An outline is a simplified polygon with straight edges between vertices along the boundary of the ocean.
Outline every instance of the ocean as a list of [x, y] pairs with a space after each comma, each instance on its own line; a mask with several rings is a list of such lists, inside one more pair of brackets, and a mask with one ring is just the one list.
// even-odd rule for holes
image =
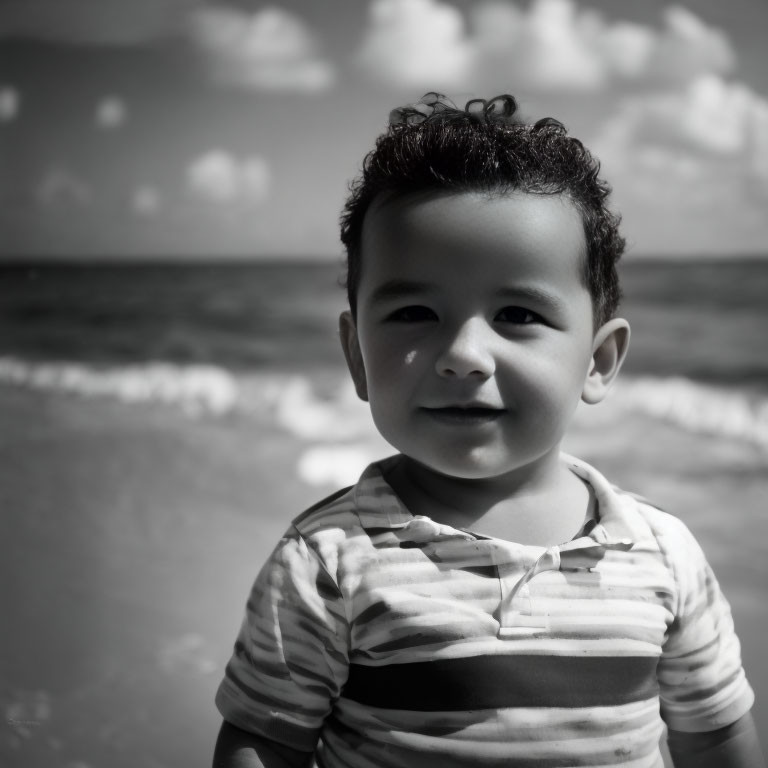
[[[290, 413], [295, 425], [341, 391], [348, 398], [335, 322], [345, 303], [341, 263], [292, 262], [227, 263], [212, 260], [208, 263], [10, 264], [0, 265], [0, 382], [93, 397], [166, 404], [209, 415], [245, 414], [267, 407]], [[632, 323], [632, 344], [616, 395], [628, 409], [645, 412], [691, 430], [739, 437], [768, 447], [768, 358], [765, 341], [768, 330], [768, 259], [647, 260], [627, 259], [621, 269], [624, 293], [622, 312]]]

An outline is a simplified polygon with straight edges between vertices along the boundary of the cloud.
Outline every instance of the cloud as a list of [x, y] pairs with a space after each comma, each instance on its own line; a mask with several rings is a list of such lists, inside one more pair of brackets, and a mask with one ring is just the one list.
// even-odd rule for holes
[[145, 184], [136, 188], [133, 193], [131, 200], [131, 206], [133, 210], [137, 215], [149, 217], [156, 215], [159, 211], [162, 205], [162, 201], [160, 193], [154, 186]]
[[55, 167], [49, 169], [42, 178], [36, 190], [36, 197], [39, 203], [47, 207], [82, 207], [91, 203], [93, 196], [90, 185], [66, 168]]
[[107, 96], [98, 103], [96, 108], [95, 119], [97, 125], [102, 128], [107, 129], [112, 129], [120, 127], [123, 123], [126, 117], [127, 111], [124, 101], [118, 97], [114, 96]]
[[758, 131], [758, 122], [768, 109], [768, 103], [740, 83], [728, 83], [714, 76], [705, 76], [696, 81], [684, 92], [682, 108], [676, 122], [674, 113], [669, 115], [672, 126], [677, 127], [685, 139], [704, 150], [729, 155], [740, 154], [748, 149], [749, 140]]
[[646, 65], [641, 74], [653, 81], [670, 84], [687, 84], [705, 74], [724, 75], [733, 71], [736, 57], [730, 42], [723, 32], [713, 27], [709, 27], [689, 10], [679, 6], [672, 6], [664, 11], [664, 28], [654, 39], [647, 56]]
[[607, 70], [596, 42], [601, 33], [599, 16], [592, 12], [580, 12], [574, 3], [567, 0], [535, 0], [526, 12], [519, 11], [513, 4], [501, 2], [485, 3], [477, 7], [473, 12], [474, 45], [477, 49], [478, 79], [495, 72], [513, 73], [516, 82], [535, 90], [593, 90], [603, 86], [607, 79]]
[[[489, 65], [514, 73], [527, 87], [543, 91], [562, 90], [593, 91], [627, 81], [649, 86], [681, 86], [705, 74], [725, 74], [733, 69], [735, 57], [729, 42], [722, 32], [707, 25], [690, 11], [676, 5], [665, 10], [659, 29], [628, 21], [607, 22], [598, 11], [580, 8], [573, 0], [534, 0], [526, 14], [507, 2], [486, 3], [476, 7], [473, 16], [476, 46], [479, 50], [478, 60], [487, 75]], [[499, 29], [505, 30], [506, 46], [500, 41]]]
[[18, 116], [20, 105], [20, 99], [18, 91], [14, 88], [10, 86], [2, 86], [0, 89], [0, 123], [11, 122]]
[[598, 141], [603, 147], [603, 152], [616, 157], [627, 154], [632, 147], [652, 145], [668, 146], [678, 150], [686, 150], [703, 157], [744, 160], [745, 166], [752, 164], [764, 168], [760, 161], [768, 152], [768, 136], [765, 131], [768, 114], [768, 101], [741, 83], [729, 82], [712, 74], [696, 79], [684, 89], [650, 93], [625, 99], [616, 113], [604, 127]]
[[269, 166], [261, 156], [251, 156], [239, 160], [226, 151], [219, 149], [213, 149], [195, 159], [187, 169], [186, 183], [188, 192], [197, 199], [227, 207], [249, 206], [263, 203], [268, 196], [271, 184], [271, 175]]
[[223, 85], [268, 90], [316, 91], [325, 90], [333, 84], [335, 75], [332, 65], [319, 55], [317, 42], [309, 29], [300, 18], [280, 8], [268, 7], [251, 14], [229, 7], [211, 5], [196, 11], [191, 15], [189, 28], [192, 41], [207, 58], [213, 79]]
[[358, 62], [371, 77], [400, 86], [413, 87], [448, 88], [464, 84], [472, 67], [473, 49], [465, 34], [463, 17], [457, 9], [434, 0], [374, 0], [370, 7], [369, 21], [358, 56]]
[[682, 89], [639, 94], [624, 100], [595, 138], [586, 142], [600, 160], [606, 177], [612, 182], [617, 207], [625, 213], [626, 231], [632, 241], [640, 244], [640, 250], [677, 250], [701, 252], [731, 248], [737, 251], [761, 248], [768, 233], [764, 213], [768, 195], [768, 100], [739, 83], [729, 82], [717, 76], [707, 74]]
[[462, 88], [480, 83], [513, 81], [516, 89], [543, 92], [595, 92], [630, 82], [647, 87], [669, 86], [678, 87], [707, 74], [725, 75], [734, 69], [735, 55], [726, 35], [682, 7], [672, 6], [665, 11], [658, 28], [627, 21], [608, 22], [597, 10], [580, 7], [574, 0], [535, 0], [525, 9], [510, 0], [489, 0], [469, 6], [467, 25], [460, 11], [437, 0], [373, 0], [358, 60], [369, 76], [398, 87]]

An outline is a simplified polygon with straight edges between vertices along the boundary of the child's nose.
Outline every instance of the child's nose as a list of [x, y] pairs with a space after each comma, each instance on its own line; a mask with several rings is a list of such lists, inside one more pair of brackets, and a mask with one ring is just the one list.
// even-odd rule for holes
[[483, 320], [476, 318], [465, 322], [447, 341], [436, 362], [436, 368], [439, 375], [447, 377], [461, 377], [476, 376], [486, 378], [492, 375], [495, 369], [495, 361], [489, 345], [488, 330]]

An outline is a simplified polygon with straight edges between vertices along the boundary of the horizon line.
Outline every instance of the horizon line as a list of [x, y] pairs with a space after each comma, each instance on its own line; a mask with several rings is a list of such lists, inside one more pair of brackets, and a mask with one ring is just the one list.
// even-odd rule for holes
[[[54, 254], [39, 253], [35, 254], [0, 254], [0, 267], [22, 267], [51, 265], [116, 266], [137, 265], [178, 266], [193, 265], [245, 266], [249, 265], [291, 263], [296, 265], [309, 264], [344, 265], [346, 258], [344, 254], [223, 254], [219, 255], [181, 254]], [[768, 252], [747, 251], [730, 253], [661, 252], [625, 254], [619, 262], [619, 266], [640, 262], [685, 262], [689, 261], [712, 262], [768, 261]]]

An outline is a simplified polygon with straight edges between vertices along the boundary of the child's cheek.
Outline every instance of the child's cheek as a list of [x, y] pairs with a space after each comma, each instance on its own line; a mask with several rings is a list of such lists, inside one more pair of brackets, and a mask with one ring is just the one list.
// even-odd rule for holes
[[379, 348], [374, 365], [379, 376], [383, 379], [398, 379], [405, 373], [413, 370], [422, 358], [421, 353], [415, 346], [391, 343], [383, 345]]

